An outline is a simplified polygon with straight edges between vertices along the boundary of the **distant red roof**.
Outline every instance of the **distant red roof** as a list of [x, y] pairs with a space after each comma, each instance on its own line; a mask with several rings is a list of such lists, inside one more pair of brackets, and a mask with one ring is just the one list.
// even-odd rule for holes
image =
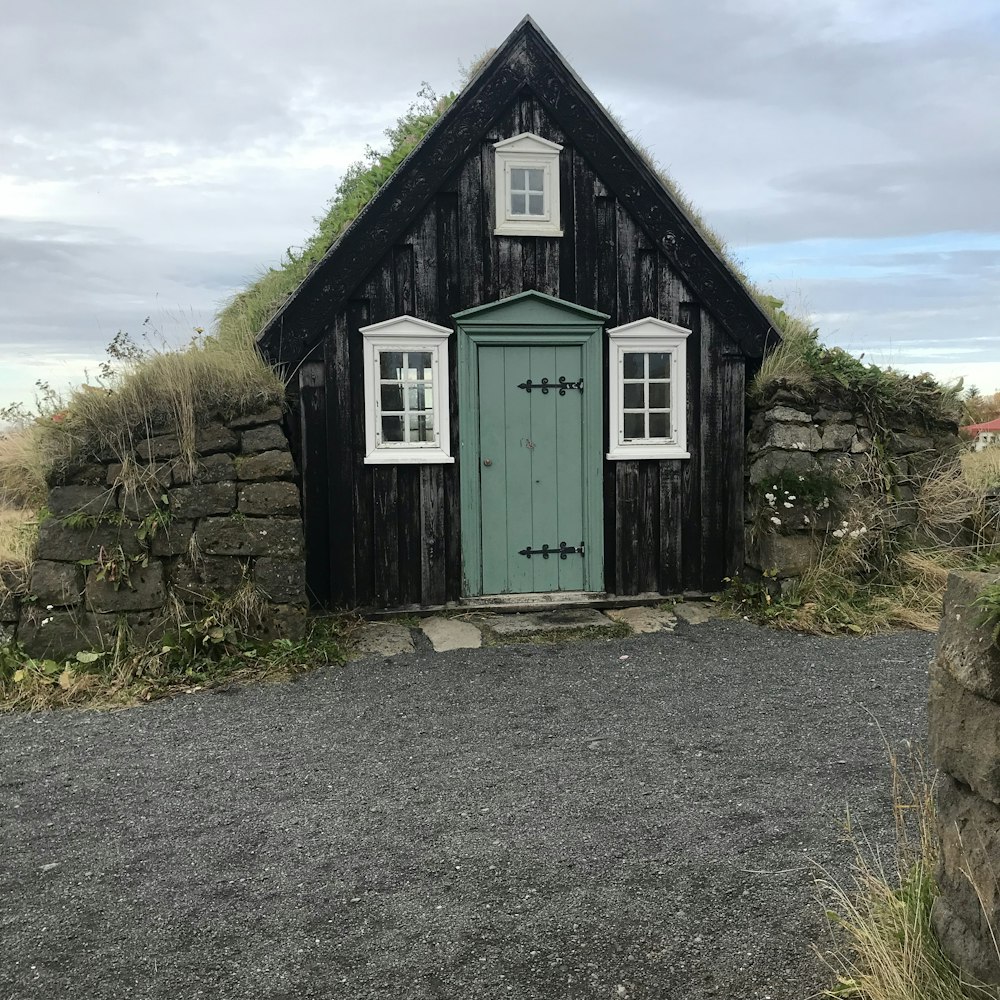
[[990, 421], [978, 424], [968, 425], [960, 428], [962, 431], [974, 436], [981, 432], [990, 432], [988, 431], [1000, 432], [1000, 417]]

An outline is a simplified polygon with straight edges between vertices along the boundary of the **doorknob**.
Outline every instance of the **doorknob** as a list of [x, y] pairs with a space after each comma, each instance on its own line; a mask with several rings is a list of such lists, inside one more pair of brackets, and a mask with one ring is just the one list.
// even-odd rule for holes
[[483, 466], [488, 467], [492, 466], [492, 459], [487, 458], [483, 460]]

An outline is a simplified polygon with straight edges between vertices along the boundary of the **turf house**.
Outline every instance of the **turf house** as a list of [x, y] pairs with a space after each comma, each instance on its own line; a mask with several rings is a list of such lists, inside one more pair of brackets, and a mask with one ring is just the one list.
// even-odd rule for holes
[[316, 604], [378, 607], [431, 606], [486, 595], [568, 592], [626, 595], [713, 590], [742, 566], [746, 384], [777, 337], [770, 320], [622, 131], [530, 18], [523, 20], [262, 331], [258, 347], [288, 377], [294, 445], [302, 477], [309, 589]]

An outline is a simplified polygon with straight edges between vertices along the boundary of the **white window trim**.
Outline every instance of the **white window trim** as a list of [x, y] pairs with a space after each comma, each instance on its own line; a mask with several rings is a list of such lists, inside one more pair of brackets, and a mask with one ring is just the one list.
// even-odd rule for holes
[[[607, 331], [609, 343], [609, 460], [642, 459], [690, 459], [687, 447], [686, 381], [687, 376], [686, 343], [690, 330], [649, 316]], [[671, 353], [670, 404], [672, 439], [666, 442], [660, 440], [641, 443], [624, 441], [624, 415], [622, 409], [622, 374], [623, 354], [627, 351]]]
[[[448, 389], [449, 370], [448, 345], [452, 330], [406, 315], [360, 328], [363, 342], [366, 447], [365, 464], [451, 464], [455, 461], [450, 452], [449, 394]], [[377, 443], [381, 417], [381, 400], [377, 354], [386, 350], [431, 352], [434, 428], [436, 441], [424, 443]]]
[[[495, 187], [496, 217], [495, 235], [526, 236], [562, 236], [560, 206], [559, 159], [562, 146], [531, 133], [522, 133], [494, 144], [495, 154]], [[513, 168], [538, 169], [543, 170], [543, 193], [545, 214], [541, 216], [512, 215], [510, 211], [510, 173]]]

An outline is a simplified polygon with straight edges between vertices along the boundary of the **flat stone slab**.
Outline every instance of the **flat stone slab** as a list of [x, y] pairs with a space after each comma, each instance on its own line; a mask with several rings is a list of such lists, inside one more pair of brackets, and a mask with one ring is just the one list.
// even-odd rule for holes
[[698, 601], [677, 603], [673, 608], [673, 613], [679, 620], [691, 625], [704, 624], [719, 617], [720, 609], [716, 604]]
[[489, 616], [483, 621], [494, 633], [501, 636], [522, 635], [587, 628], [603, 628], [612, 627], [615, 623], [609, 618], [595, 609], [567, 609], [516, 614]]
[[439, 652], [457, 649], [480, 648], [482, 644], [482, 633], [478, 627], [458, 619], [439, 616], [434, 616], [422, 620], [419, 626], [430, 641], [435, 651]]
[[614, 621], [626, 624], [636, 633], [673, 632], [678, 620], [672, 612], [653, 607], [641, 607], [641, 606], [611, 610], [607, 611], [607, 616]]
[[414, 651], [413, 637], [408, 627], [394, 623], [367, 623], [355, 643], [352, 659], [366, 655], [379, 655], [387, 657]]

